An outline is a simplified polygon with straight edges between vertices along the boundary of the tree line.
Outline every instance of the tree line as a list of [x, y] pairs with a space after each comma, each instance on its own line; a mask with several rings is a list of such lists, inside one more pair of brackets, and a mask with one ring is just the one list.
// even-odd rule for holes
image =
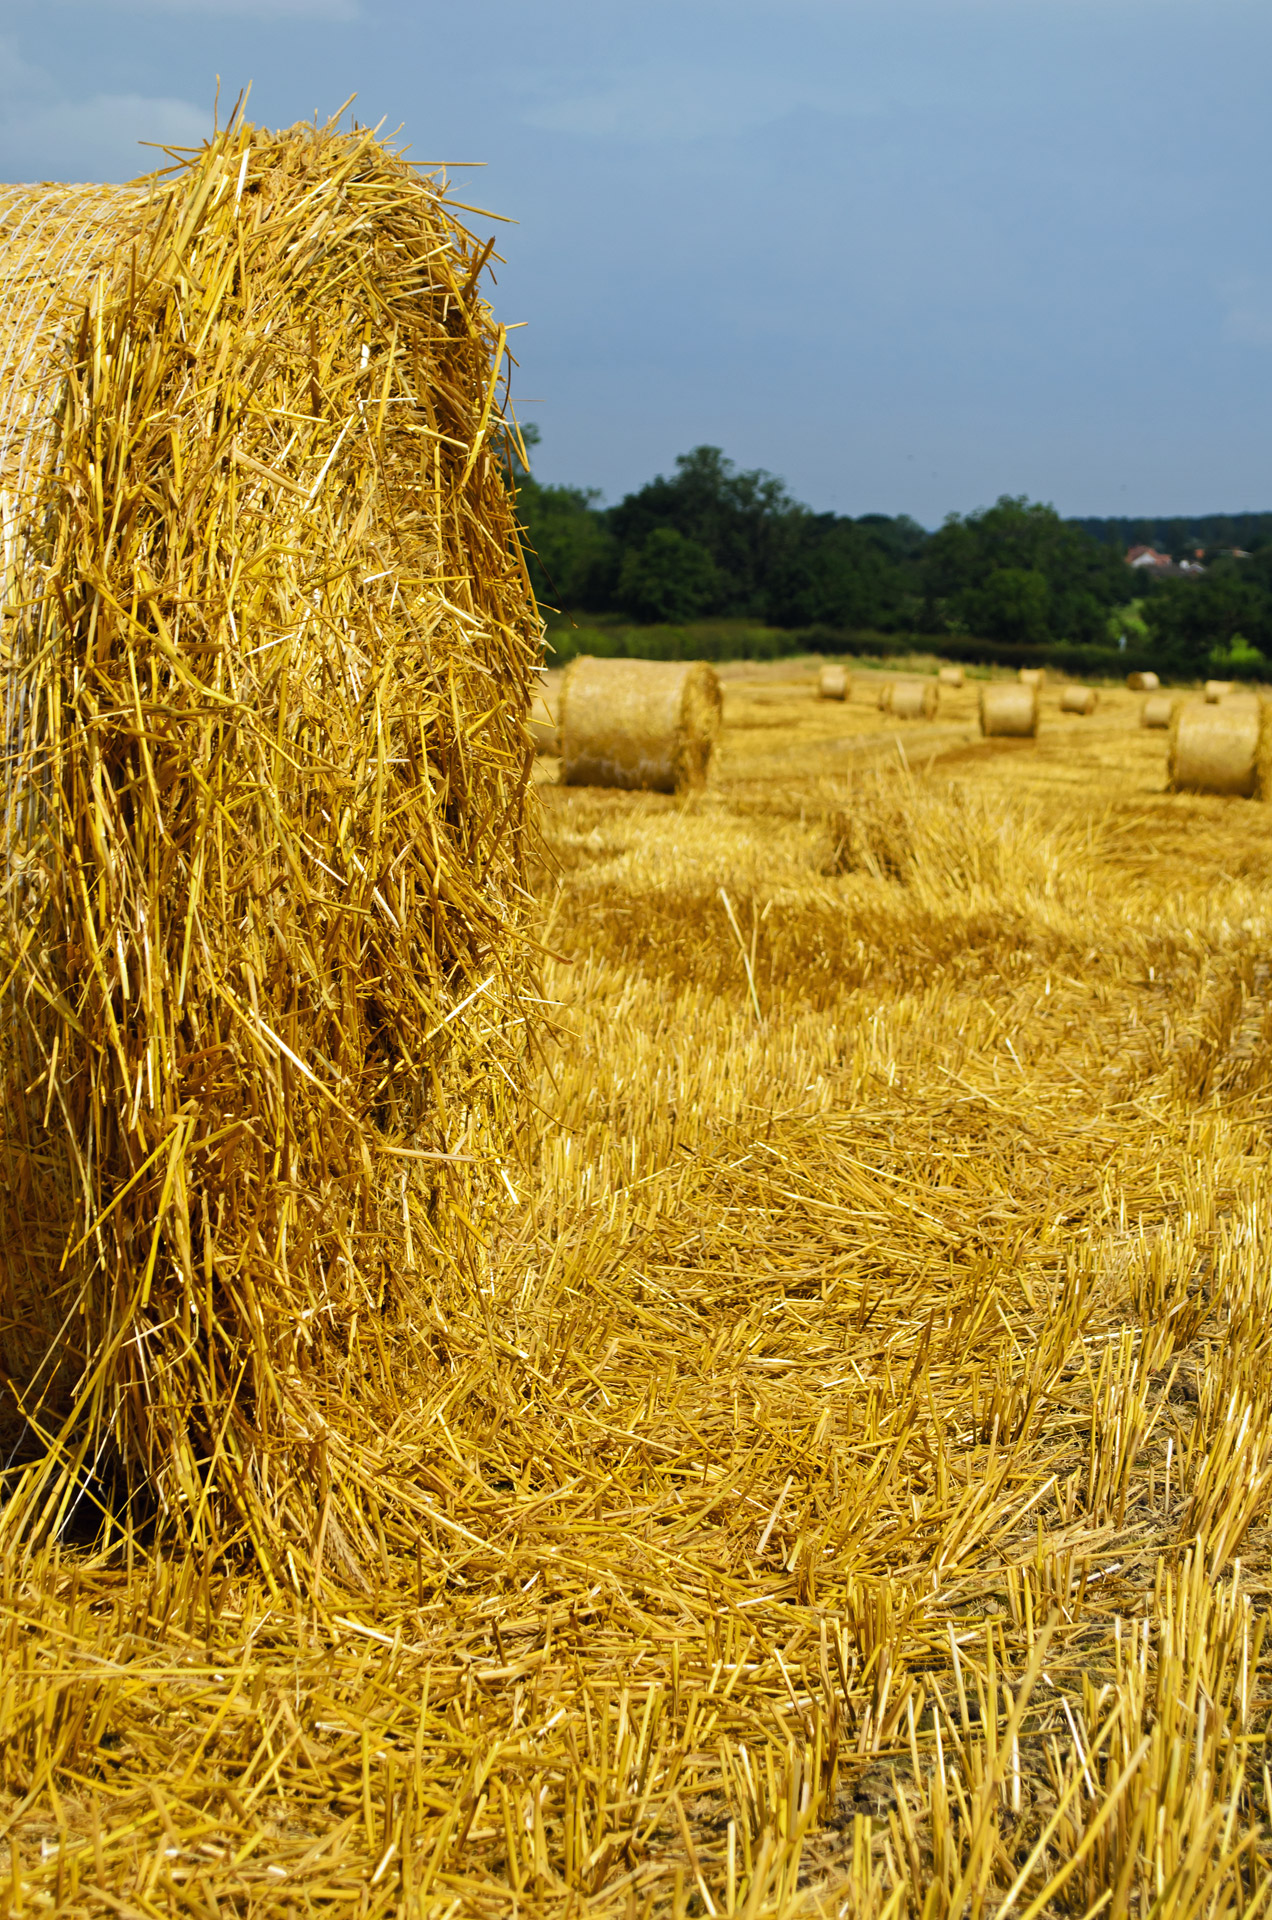
[[[658, 476], [607, 509], [586, 489], [539, 483], [518, 459], [512, 463], [533, 586], [544, 605], [573, 613], [620, 615], [633, 622], [678, 625], [713, 617], [833, 636], [866, 632], [1026, 646], [1132, 647], [1183, 673], [1231, 662], [1253, 668], [1272, 655], [1272, 515], [1214, 516], [1191, 521], [1065, 520], [1050, 506], [1011, 495], [929, 532], [907, 516], [819, 514], [792, 497], [781, 480], [762, 470], [741, 470], [716, 447], [700, 446], [677, 458], [673, 474]], [[1200, 577], [1157, 579], [1126, 566], [1126, 546], [1159, 542], [1163, 551], [1204, 552], [1206, 568]], [[1132, 541], [1131, 532], [1151, 532], [1158, 537]]]

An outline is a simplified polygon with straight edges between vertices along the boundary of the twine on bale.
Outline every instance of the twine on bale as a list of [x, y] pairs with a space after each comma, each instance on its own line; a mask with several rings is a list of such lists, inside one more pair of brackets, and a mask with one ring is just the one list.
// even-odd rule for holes
[[1033, 667], [1023, 666], [1018, 671], [1018, 682], [1023, 686], [1037, 689], [1046, 684], [1046, 667]]
[[1169, 790], [1266, 799], [1272, 796], [1272, 703], [1253, 695], [1216, 704], [1192, 701], [1178, 704], [1170, 723], [1167, 772]]
[[932, 679], [891, 681], [880, 690], [879, 708], [897, 719], [929, 719], [935, 716], [938, 705], [938, 687]]
[[706, 662], [676, 663], [580, 656], [566, 669], [561, 690], [558, 718], [563, 784], [683, 792], [703, 786], [721, 718], [722, 698], [717, 674]]
[[848, 670], [841, 664], [825, 664], [820, 669], [818, 679], [818, 698], [845, 702], [850, 697], [851, 682]]
[[1098, 704], [1098, 695], [1096, 689], [1071, 685], [1064, 689], [1061, 696], [1060, 707], [1061, 712], [1089, 716], [1095, 712]]
[[1222, 680], [1212, 679], [1205, 681], [1203, 690], [1205, 702], [1212, 704], [1216, 704], [1234, 692], [1236, 683], [1229, 680]]
[[1165, 729], [1169, 727], [1176, 707], [1180, 704], [1178, 695], [1168, 692], [1152, 693], [1144, 700], [1141, 711], [1141, 726], [1148, 729]]
[[1126, 684], [1131, 691], [1156, 692], [1161, 686], [1160, 679], [1156, 672], [1147, 670], [1128, 673]]
[[413, 1548], [428, 1512], [400, 1411], [413, 1383], [436, 1372], [428, 1334], [437, 1273], [469, 1263], [488, 1158], [525, 1051], [528, 708], [541, 631], [515, 533], [499, 389], [505, 342], [477, 285], [487, 252], [454, 217], [443, 189], [365, 133], [308, 126], [271, 136], [238, 120], [192, 157], [136, 188], [13, 188], [0, 193], [0, 474], [4, 516], [3, 641], [7, 696], [4, 1074], [0, 1167], [0, 1359], [7, 1385], [6, 1537], [141, 1521], [197, 1548], [252, 1547], [272, 1585], [364, 1580], [386, 1537]]
[[937, 679], [940, 686], [952, 689], [961, 689], [965, 682], [964, 669], [958, 665], [944, 665], [939, 668]]
[[1037, 731], [1039, 707], [1037, 685], [1005, 682], [991, 682], [983, 685], [980, 690], [979, 711], [981, 733], [986, 736], [1019, 737], [1034, 737]]

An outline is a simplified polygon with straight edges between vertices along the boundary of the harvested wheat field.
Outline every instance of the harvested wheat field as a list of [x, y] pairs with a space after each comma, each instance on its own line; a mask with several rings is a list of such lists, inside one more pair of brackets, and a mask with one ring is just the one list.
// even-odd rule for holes
[[1266, 1911], [1272, 1880], [1267, 1732], [1272, 1426], [1267, 1131], [1272, 1113], [1268, 815], [1258, 802], [1165, 792], [1165, 741], [1139, 728], [1139, 697], [1111, 688], [1083, 728], [1059, 722], [1059, 690], [1044, 688], [1038, 739], [980, 739], [975, 685], [945, 691], [938, 725], [886, 732], [864, 673], [845, 708], [818, 699], [815, 670], [724, 671], [724, 727], [705, 791], [680, 796], [560, 787], [553, 759], [536, 762], [547, 835], [538, 875], [543, 1061], [503, 1155], [474, 1172], [465, 1258], [442, 1262], [411, 1327], [364, 1312], [392, 1404], [381, 1449], [417, 1489], [415, 1539], [381, 1530], [371, 1554], [311, 1565], [290, 1586], [253, 1557], [200, 1543], [174, 1556], [132, 1524], [105, 1546], [46, 1537], [3, 1567], [3, 1875], [9, 1911], [137, 1915], [1234, 1915]]

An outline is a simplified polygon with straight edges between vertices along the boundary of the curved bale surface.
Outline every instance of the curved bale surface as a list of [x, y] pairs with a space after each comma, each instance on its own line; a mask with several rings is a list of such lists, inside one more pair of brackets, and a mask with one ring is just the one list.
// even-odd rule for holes
[[965, 683], [964, 669], [958, 665], [942, 665], [938, 671], [938, 684], [942, 687], [953, 689], [961, 689]]
[[889, 683], [880, 691], [879, 708], [897, 719], [932, 719], [937, 712], [939, 697], [937, 684], [931, 679], [918, 680], [901, 680]]
[[562, 685], [558, 719], [564, 784], [681, 792], [703, 786], [721, 720], [722, 698], [717, 674], [706, 662], [674, 663], [581, 656], [567, 668]]
[[399, 1394], [436, 1363], [424, 1345], [436, 1275], [472, 1257], [455, 1209], [481, 1208], [469, 1160], [499, 1136], [524, 1052], [530, 692], [542, 636], [511, 513], [498, 385], [505, 341], [477, 285], [484, 250], [453, 217], [440, 187], [365, 134], [306, 126], [274, 136], [237, 121], [186, 163], [135, 188], [0, 189], [0, 472], [7, 733], [3, 1130], [0, 1134], [0, 1359], [24, 1468], [5, 1482], [4, 1535], [90, 1523], [103, 1482], [162, 1538], [254, 1548], [275, 1583], [311, 1582], [325, 1565], [356, 1586], [383, 1533], [409, 1547], [424, 1525], [415, 1451], [401, 1434]]
[[1098, 694], [1095, 688], [1076, 686], [1067, 686], [1062, 693], [1060, 703], [1060, 712], [1088, 716], [1095, 712], [1098, 704]]
[[1169, 727], [1176, 707], [1181, 704], [1179, 696], [1170, 692], [1153, 692], [1144, 700], [1141, 710], [1141, 726], [1148, 729], [1165, 729]]
[[1037, 685], [1005, 682], [991, 682], [983, 685], [980, 691], [979, 710], [981, 732], [988, 737], [1035, 737], [1037, 732], [1039, 708]]
[[1205, 681], [1203, 690], [1205, 702], [1212, 704], [1216, 704], [1236, 691], [1236, 682], [1214, 679]]
[[1040, 688], [1046, 684], [1046, 667], [1021, 667], [1018, 671], [1018, 683], [1025, 687]]
[[1160, 689], [1161, 684], [1160, 679], [1156, 672], [1146, 670], [1128, 673], [1126, 683], [1128, 688], [1133, 691], [1154, 692]]
[[843, 665], [829, 664], [821, 666], [818, 679], [818, 698], [845, 702], [850, 697], [851, 689], [851, 679], [848, 671]]
[[1168, 784], [1170, 791], [1267, 798], [1272, 790], [1272, 728], [1269, 724], [1272, 705], [1256, 696], [1214, 704], [1192, 701], [1179, 704], [1171, 720], [1168, 753]]

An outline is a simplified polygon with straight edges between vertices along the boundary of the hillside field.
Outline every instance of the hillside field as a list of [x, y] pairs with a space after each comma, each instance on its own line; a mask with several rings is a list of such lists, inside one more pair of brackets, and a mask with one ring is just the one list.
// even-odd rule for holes
[[0, 1583], [0, 1898], [12, 1913], [525, 1916], [765, 1915], [1195, 1917], [1266, 1913], [1272, 1893], [1272, 1777], [1269, 1772], [1272, 1418], [1270, 821], [1264, 806], [1165, 792], [1166, 735], [1139, 729], [1140, 696], [1106, 687], [1093, 718], [1062, 716], [1048, 686], [1038, 741], [980, 740], [974, 684], [943, 696], [933, 723], [886, 722], [863, 673], [848, 705], [818, 701], [807, 661], [725, 667], [725, 727], [705, 793], [682, 798], [563, 788], [542, 758], [541, 975], [551, 1030], [532, 1104], [475, 1233], [483, 1284], [444, 1283], [435, 1305], [436, 1377], [401, 1401], [437, 1518], [408, 1558], [383, 1548], [376, 1583], [303, 1600], [223, 1570], [49, 1546]]

